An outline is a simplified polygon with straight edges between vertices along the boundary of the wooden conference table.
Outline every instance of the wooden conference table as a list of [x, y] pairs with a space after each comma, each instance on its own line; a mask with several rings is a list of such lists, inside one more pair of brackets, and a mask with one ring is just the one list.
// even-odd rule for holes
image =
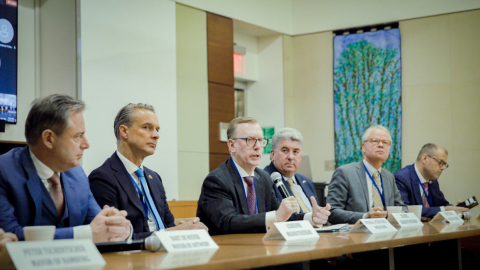
[[[262, 241], [264, 234], [240, 234], [215, 236], [211, 238], [220, 246], [219, 250], [209, 251], [178, 253], [154, 252], [123, 252], [102, 254], [107, 263], [104, 269], [197, 269], [242, 269], [268, 266], [326, 258], [336, 257], [345, 254], [376, 250], [388, 248], [391, 259], [396, 247], [463, 238], [480, 235], [480, 220], [470, 220], [461, 225], [434, 224], [424, 223], [424, 227], [416, 228], [404, 228], [395, 233], [377, 234], [338, 232], [340, 233], [321, 233], [319, 239], [295, 242], [277, 241]], [[458, 254], [451, 254], [457, 259]]]

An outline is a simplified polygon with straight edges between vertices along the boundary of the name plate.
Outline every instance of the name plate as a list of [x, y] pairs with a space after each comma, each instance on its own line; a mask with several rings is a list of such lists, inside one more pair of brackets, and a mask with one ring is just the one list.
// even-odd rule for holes
[[320, 238], [318, 234], [310, 223], [310, 222], [306, 220], [301, 221], [279, 222], [274, 223], [274, 226], [270, 228], [270, 229], [264, 236], [263, 240], [284, 240], [288, 241], [290, 240], [311, 239], [315, 239]]
[[390, 214], [387, 220], [394, 226], [407, 227], [419, 227], [423, 226], [423, 224], [414, 213], [393, 213], [391, 214]]
[[218, 246], [213, 240], [210, 236], [207, 231], [200, 229], [196, 230], [178, 230], [168, 231], [164, 230], [158, 231], [154, 233], [160, 239], [161, 243], [161, 250], [169, 252], [188, 251], [196, 250], [211, 249], [218, 249]]
[[27, 269], [71, 269], [75, 268], [102, 269], [106, 262], [100, 254], [96, 247], [91, 240], [57, 240], [53, 241], [32, 241], [7, 243], [6, 246], [11, 259], [18, 270]]
[[391, 232], [395, 232], [398, 230], [384, 218], [371, 218], [369, 219], [361, 219], [357, 221], [350, 231], [352, 233], [378, 233]]
[[464, 220], [460, 218], [454, 210], [450, 210], [452, 211], [440, 212], [438, 212], [435, 216], [430, 222], [431, 223], [446, 223], [444, 222], [451, 224], [458, 224], [460, 225], [464, 223]]

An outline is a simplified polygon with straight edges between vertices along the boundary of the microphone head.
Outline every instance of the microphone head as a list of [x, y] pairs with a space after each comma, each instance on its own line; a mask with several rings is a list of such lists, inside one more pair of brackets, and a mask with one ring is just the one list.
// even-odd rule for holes
[[158, 251], [160, 250], [161, 246], [161, 242], [159, 238], [154, 234], [152, 234], [152, 235], [146, 238], [145, 239], [145, 249], [153, 252]]
[[271, 181], [274, 183], [276, 183], [280, 178], [281, 180], [281, 174], [278, 172], [273, 172], [270, 177], [271, 177]]

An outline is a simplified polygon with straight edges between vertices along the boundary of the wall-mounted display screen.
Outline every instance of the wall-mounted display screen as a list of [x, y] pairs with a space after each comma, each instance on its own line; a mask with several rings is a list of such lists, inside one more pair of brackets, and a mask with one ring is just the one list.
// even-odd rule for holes
[[11, 0], [0, 0], [0, 120], [4, 120], [8, 123], [16, 124], [17, 120], [17, 52], [18, 50], [17, 43], [18, 31], [17, 33], [18, 12], [17, 1]]

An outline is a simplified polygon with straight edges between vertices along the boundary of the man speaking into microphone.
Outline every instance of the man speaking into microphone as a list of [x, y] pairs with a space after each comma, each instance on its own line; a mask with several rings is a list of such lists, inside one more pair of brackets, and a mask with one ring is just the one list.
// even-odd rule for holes
[[301, 220], [306, 218], [313, 224], [325, 224], [330, 213], [328, 209], [314, 208], [311, 214], [306, 217], [305, 213], [300, 213], [300, 208], [296, 199], [292, 196], [284, 199], [280, 202], [273, 191], [269, 175], [263, 170], [256, 168], [260, 162], [264, 146], [268, 145], [268, 140], [263, 137], [263, 132], [259, 124], [253, 117], [240, 117], [232, 120], [229, 124], [227, 131], [228, 142], [227, 143], [231, 157], [210, 173], [205, 178], [198, 203], [197, 215], [209, 229], [211, 235], [242, 233], [262, 233], [272, 226], [274, 222], [281, 222], [289, 220]]
[[[301, 163], [302, 155], [301, 151], [302, 147], [303, 138], [300, 132], [292, 128], [284, 128], [275, 133], [272, 139], [272, 145], [270, 157], [271, 163], [263, 169], [272, 175], [276, 172], [281, 173], [280, 180], [283, 183], [279, 183], [285, 187], [288, 196], [294, 196], [299, 204], [301, 212], [311, 215], [313, 208], [311, 207], [319, 207], [317, 204], [318, 200], [313, 183], [309, 178], [297, 173], [297, 171]], [[273, 188], [278, 199], [280, 200], [285, 197], [274, 182]], [[325, 207], [326, 211], [330, 209], [330, 204]]]

